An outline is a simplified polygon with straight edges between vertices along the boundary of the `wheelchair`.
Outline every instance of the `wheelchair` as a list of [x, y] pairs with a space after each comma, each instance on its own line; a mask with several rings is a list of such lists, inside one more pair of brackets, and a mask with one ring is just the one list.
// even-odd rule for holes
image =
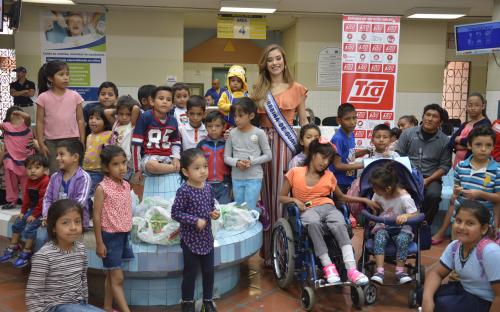
[[[414, 236], [413, 241], [409, 244], [408, 251], [408, 259], [415, 259], [415, 265], [406, 262], [407, 273], [412, 277], [414, 285], [410, 290], [408, 297], [408, 308], [415, 308], [417, 304], [417, 294], [423, 290], [423, 286], [425, 279], [425, 268], [421, 263], [421, 250], [425, 250], [430, 249], [430, 234], [426, 233], [430, 230], [425, 221], [425, 213], [420, 213], [407, 220], [406, 224], [397, 225], [395, 218], [382, 217], [374, 215], [365, 209], [360, 212], [364, 218], [364, 225], [362, 255], [358, 263], [358, 270], [370, 277], [376, 272], [376, 266], [375, 261], [369, 257], [374, 255], [374, 236], [371, 232], [373, 226], [369, 223], [382, 223], [389, 229], [397, 233], [403, 225], [411, 225]], [[410, 170], [401, 163], [394, 161], [397, 171], [399, 183], [406, 189], [413, 199], [417, 207], [420, 207], [423, 201], [423, 181], [419, 172], [414, 169]], [[376, 167], [382, 165], [391, 160], [387, 159], [380, 159], [369, 164], [364, 170], [360, 178], [360, 196], [371, 198], [373, 194], [372, 188], [368, 181], [372, 171]], [[377, 298], [377, 288], [371, 280], [369, 284], [364, 287], [364, 291], [366, 304], [374, 304]], [[397, 251], [396, 246], [390, 238], [388, 244], [385, 248], [385, 262], [395, 264]], [[401, 286], [398, 284], [383, 283], [385, 284], [378, 287], [393, 286]]]
[[[299, 282], [300, 288], [300, 302], [303, 309], [307, 311], [311, 311], [315, 303], [315, 290], [322, 288], [336, 286], [349, 286], [351, 289], [351, 296], [354, 306], [359, 309], [363, 306], [365, 301], [363, 287], [359, 286], [347, 281], [347, 271], [344, 264], [341, 250], [325, 223], [323, 226], [324, 239], [329, 251], [329, 255], [333, 262], [336, 266], [342, 282], [341, 283], [329, 284], [323, 277], [323, 273], [318, 264], [319, 260], [314, 253], [312, 242], [307, 233], [307, 228], [302, 225], [299, 208], [294, 204], [288, 204], [284, 206], [285, 217], [279, 219], [272, 230], [272, 268], [278, 284], [280, 288], [285, 289], [293, 283], [295, 277]], [[346, 206], [342, 205], [340, 207], [346, 221], [346, 225], [350, 237], [353, 238], [352, 228], [348, 218], [349, 214]]]

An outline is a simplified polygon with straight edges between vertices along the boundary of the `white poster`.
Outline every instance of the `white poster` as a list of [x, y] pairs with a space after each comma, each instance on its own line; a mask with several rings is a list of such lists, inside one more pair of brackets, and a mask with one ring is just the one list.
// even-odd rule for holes
[[55, 11], [42, 11], [40, 19], [42, 32], [41, 33], [42, 63], [54, 60], [64, 61], [68, 64], [70, 71], [70, 88], [80, 93], [86, 101], [96, 101], [98, 97], [97, 90], [99, 85], [106, 80], [106, 47], [105, 24], [105, 14], [98, 12], [77, 12]]
[[341, 61], [342, 53], [340, 47], [326, 47], [321, 49], [318, 55], [317, 66], [317, 87], [339, 87], [341, 78]]
[[400, 28], [400, 17], [370, 16], [362, 16], [344, 15], [343, 20], [342, 47], [341, 103], [349, 102], [356, 107], [358, 116], [358, 124], [354, 133], [357, 147], [366, 147], [370, 145], [372, 130], [377, 124], [385, 123], [392, 127], [395, 119], [396, 90], [399, 44]]

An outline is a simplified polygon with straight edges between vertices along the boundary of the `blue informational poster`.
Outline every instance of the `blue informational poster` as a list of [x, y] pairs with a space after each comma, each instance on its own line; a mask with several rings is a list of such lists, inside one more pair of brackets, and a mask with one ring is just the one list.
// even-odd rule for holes
[[80, 93], [85, 101], [97, 101], [98, 96], [97, 91], [99, 85], [106, 80], [106, 55], [105, 14], [101, 12], [76, 12], [54, 11], [42, 11], [40, 19], [42, 32], [41, 33], [42, 62], [44, 63], [52, 60], [59, 60], [68, 63], [70, 71], [70, 88]]

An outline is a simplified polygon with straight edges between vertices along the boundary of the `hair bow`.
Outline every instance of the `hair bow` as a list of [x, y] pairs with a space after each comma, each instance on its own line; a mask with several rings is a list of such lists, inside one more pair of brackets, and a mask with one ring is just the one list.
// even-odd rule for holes
[[323, 144], [330, 144], [332, 146], [335, 153], [337, 152], [336, 145], [326, 138], [327, 137], [320, 136], [318, 140], [318, 143]]

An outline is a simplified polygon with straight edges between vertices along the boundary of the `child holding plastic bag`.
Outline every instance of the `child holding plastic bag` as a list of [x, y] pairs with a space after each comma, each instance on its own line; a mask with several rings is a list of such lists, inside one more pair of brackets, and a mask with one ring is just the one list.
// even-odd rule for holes
[[201, 265], [203, 290], [203, 311], [216, 311], [213, 301], [214, 269], [214, 240], [211, 229], [211, 219], [218, 219], [220, 215], [219, 211], [215, 209], [215, 200], [210, 185], [206, 182], [208, 175], [208, 164], [203, 152], [199, 148], [185, 150], [180, 160], [181, 176], [185, 182], [177, 191], [172, 210], [172, 218], [180, 223], [181, 239], [181, 247], [183, 251], [184, 266], [182, 286], [182, 311], [194, 311], [194, 293], [196, 277], [198, 269]]

